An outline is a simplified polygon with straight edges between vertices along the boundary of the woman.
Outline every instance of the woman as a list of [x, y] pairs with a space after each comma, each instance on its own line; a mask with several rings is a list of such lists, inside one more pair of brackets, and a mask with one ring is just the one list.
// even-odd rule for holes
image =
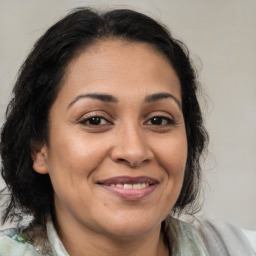
[[[2, 130], [1, 139], [2, 175], [11, 193], [10, 200], [3, 216], [3, 221], [16, 219], [20, 223], [24, 215], [32, 215], [33, 220], [29, 226], [3, 231], [0, 240], [0, 255], [92, 255], [146, 255], [150, 256], [163, 255], [208, 255], [212, 247], [205, 242], [204, 230], [200, 233], [191, 226], [172, 217], [184, 211], [192, 213], [195, 209], [201, 174], [199, 159], [207, 144], [207, 134], [204, 128], [196, 94], [198, 87], [195, 77], [195, 72], [190, 63], [187, 50], [182, 43], [174, 39], [164, 27], [145, 15], [129, 10], [118, 10], [102, 13], [88, 9], [77, 9], [49, 29], [38, 41], [22, 67], [14, 89], [13, 96], [7, 110], [7, 119]], [[253, 255], [249, 245], [243, 249]]]

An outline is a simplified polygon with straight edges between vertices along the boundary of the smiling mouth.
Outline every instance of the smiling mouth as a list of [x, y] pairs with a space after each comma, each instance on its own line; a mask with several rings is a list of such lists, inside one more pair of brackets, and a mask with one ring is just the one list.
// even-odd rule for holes
[[149, 186], [149, 183], [142, 183], [128, 184], [130, 183], [126, 184], [128, 183], [124, 184], [119, 183], [115, 184], [110, 184], [110, 187], [114, 187], [126, 189], [143, 189]]
[[156, 179], [148, 177], [143, 176], [137, 177], [129, 177], [124, 176], [120, 177], [116, 177], [108, 179], [98, 182], [99, 186], [100, 185], [106, 190], [119, 197], [123, 199], [130, 200], [138, 200], [146, 197], [152, 193], [156, 187], [159, 182]]

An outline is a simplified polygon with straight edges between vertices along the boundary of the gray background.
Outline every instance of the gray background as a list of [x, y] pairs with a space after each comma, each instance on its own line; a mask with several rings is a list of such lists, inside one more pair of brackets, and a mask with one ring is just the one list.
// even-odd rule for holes
[[[168, 25], [174, 36], [184, 41], [188, 46], [195, 64], [199, 71], [199, 78], [206, 96], [202, 101], [204, 112], [207, 118], [207, 125], [210, 135], [210, 144], [208, 156], [204, 163], [204, 206], [199, 215], [216, 217], [228, 220], [244, 228], [256, 229], [256, 114], [256, 87], [255, 83], [256, 65], [256, 0], [158, 0], [101, 0], [90, 1], [54, 0], [0, 0], [0, 123], [4, 121], [4, 113], [18, 69], [31, 48], [34, 42], [47, 28], [73, 8], [80, 6], [91, 6], [104, 8], [113, 7], [130, 7], [145, 13]], [[204, 102], [207, 101], [208, 108]]]

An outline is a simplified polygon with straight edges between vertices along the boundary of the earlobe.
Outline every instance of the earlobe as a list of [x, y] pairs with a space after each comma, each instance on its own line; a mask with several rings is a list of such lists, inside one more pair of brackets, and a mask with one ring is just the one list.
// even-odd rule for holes
[[34, 148], [31, 155], [33, 162], [33, 169], [37, 172], [41, 174], [47, 174], [48, 172], [47, 154], [47, 147], [44, 143], [44, 145], [38, 148]]

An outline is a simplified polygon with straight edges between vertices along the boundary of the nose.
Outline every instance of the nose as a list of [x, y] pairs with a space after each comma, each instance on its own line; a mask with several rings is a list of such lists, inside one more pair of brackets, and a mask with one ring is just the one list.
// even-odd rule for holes
[[116, 145], [112, 148], [111, 155], [112, 160], [116, 162], [120, 162], [130, 166], [131, 167], [137, 167], [147, 162], [149, 162], [154, 158], [154, 154], [148, 144], [149, 144], [146, 137], [140, 129], [133, 126], [134, 127], [130, 126], [123, 129], [120, 129], [117, 133], [115, 144]]

